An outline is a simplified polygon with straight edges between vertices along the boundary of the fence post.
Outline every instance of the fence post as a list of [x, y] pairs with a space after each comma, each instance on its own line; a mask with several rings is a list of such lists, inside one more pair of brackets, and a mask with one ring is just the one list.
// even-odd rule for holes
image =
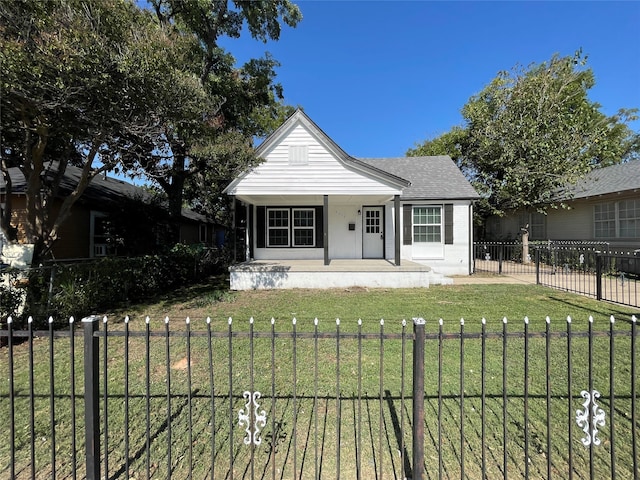
[[412, 480], [422, 480], [424, 473], [424, 398], [425, 394], [424, 387], [424, 361], [425, 339], [425, 320], [422, 318], [413, 318], [414, 326], [413, 367], [413, 473]]
[[499, 270], [498, 273], [502, 275], [503, 265], [504, 247], [504, 243], [500, 243], [498, 249]]
[[100, 480], [100, 447], [99, 406], [99, 338], [93, 335], [99, 328], [100, 317], [94, 315], [82, 319], [84, 334], [84, 391], [85, 427], [86, 473], [86, 478], [90, 480]]
[[602, 300], [602, 258], [601, 254], [596, 252], [595, 256], [596, 258], [596, 296], [597, 300]]
[[535, 256], [536, 280], [536, 284], [539, 285], [540, 283], [540, 248], [536, 247], [535, 250]]

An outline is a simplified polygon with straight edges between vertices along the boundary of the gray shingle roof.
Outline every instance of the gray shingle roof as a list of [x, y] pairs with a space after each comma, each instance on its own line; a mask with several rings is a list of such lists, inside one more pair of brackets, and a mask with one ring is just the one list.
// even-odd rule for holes
[[439, 156], [402, 157], [390, 158], [359, 158], [360, 161], [410, 181], [411, 185], [404, 188], [401, 200], [443, 200], [466, 199], [476, 199], [480, 197], [457, 166], [449, 156]]
[[640, 190], [640, 160], [629, 161], [629, 162], [592, 170], [584, 179], [567, 189], [568, 194], [565, 199], [573, 198], [578, 199], [627, 191]]

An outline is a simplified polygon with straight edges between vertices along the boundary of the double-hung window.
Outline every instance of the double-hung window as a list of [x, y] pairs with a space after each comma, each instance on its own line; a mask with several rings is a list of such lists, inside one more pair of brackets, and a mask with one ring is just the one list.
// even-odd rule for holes
[[615, 202], [611, 202], [594, 205], [594, 234], [595, 238], [607, 239], [616, 238], [635, 238], [640, 237], [640, 200], [632, 199]]
[[311, 209], [293, 208], [293, 246], [314, 246], [315, 242], [315, 210]]
[[595, 238], [616, 238], [616, 207], [614, 202], [599, 204], [594, 206], [594, 232]]
[[438, 206], [415, 206], [413, 209], [413, 243], [442, 243], [442, 207]]
[[289, 214], [289, 209], [267, 209], [268, 218], [267, 227], [268, 232], [267, 236], [268, 242], [268, 246], [275, 246], [280, 247], [285, 246], [289, 246], [289, 231], [290, 227]]
[[619, 238], [635, 238], [640, 237], [640, 200], [629, 199], [629, 200], [620, 201], [618, 205], [619, 225]]
[[315, 247], [316, 229], [315, 208], [267, 208], [267, 247]]

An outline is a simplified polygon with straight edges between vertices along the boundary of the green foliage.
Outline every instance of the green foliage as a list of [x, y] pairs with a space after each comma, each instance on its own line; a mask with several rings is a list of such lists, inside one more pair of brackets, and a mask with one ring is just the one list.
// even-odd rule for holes
[[[129, 1], [91, 0], [29, 1], [0, 3], [0, 62], [3, 72], [0, 83], [2, 162], [1, 169], [6, 180], [10, 167], [18, 168], [25, 179], [26, 213], [21, 217], [27, 243], [35, 243], [34, 264], [39, 262], [44, 252], [55, 242], [58, 230], [89, 183], [100, 172], [116, 168], [123, 152], [131, 150], [131, 138], [154, 123], [147, 107], [156, 103], [159, 94], [158, 79], [169, 78], [176, 86], [172, 93], [181, 89], [188, 91], [175, 101], [201, 102], [185, 77], [176, 78], [159, 59], [160, 55], [149, 59], [149, 51], [161, 51], [164, 38], [151, 17]], [[58, 209], [53, 199], [59, 195], [60, 184], [67, 165], [82, 167], [81, 177]], [[3, 214], [3, 229], [15, 233], [17, 225], [11, 225], [11, 209], [8, 203]], [[176, 48], [187, 50], [188, 42], [180, 42]], [[7, 195], [11, 196], [11, 183], [6, 183]]]
[[[243, 2], [188, 0], [149, 0], [160, 29], [165, 33], [167, 43], [159, 50], [151, 49], [144, 58], [162, 62], [165, 69], [180, 78], [189, 78], [188, 90], [175, 92], [178, 83], [169, 77], [159, 78], [156, 90], [162, 93], [154, 104], [149, 106], [149, 113], [156, 120], [151, 128], [139, 131], [135, 138], [136, 154], [122, 156], [127, 170], [157, 183], [167, 194], [171, 218], [178, 218], [186, 199], [197, 211], [217, 218], [227, 210], [220, 194], [223, 187], [240, 171], [257, 163], [252, 147], [252, 138], [270, 133], [274, 123], [288, 107], [282, 105], [282, 87], [275, 82], [275, 68], [280, 64], [268, 54], [261, 58], [253, 58], [241, 66], [236, 66], [235, 58], [218, 44], [223, 37], [237, 38], [245, 28], [252, 37], [263, 42], [279, 39], [282, 25], [295, 26], [301, 18], [299, 8], [288, 0]], [[176, 49], [174, 44], [189, 41], [190, 48]], [[194, 88], [196, 95], [188, 93]]]
[[50, 316], [60, 321], [65, 321], [71, 316], [81, 318], [99, 311], [103, 311], [125, 303], [141, 303], [157, 296], [200, 281], [211, 273], [213, 265], [205, 265], [200, 262], [203, 252], [202, 247], [178, 244], [163, 254], [126, 258], [117, 258], [105, 257], [93, 262], [69, 265], [58, 265], [33, 271], [29, 282], [29, 299], [26, 313], [38, 318], [39, 323]]
[[[0, 3], [0, 62], [3, 71], [0, 79], [1, 137], [1, 171], [7, 180], [10, 167], [18, 168], [26, 180], [26, 210], [20, 230], [14, 223], [9, 200], [3, 204], [2, 227], [13, 240], [19, 231], [24, 231], [27, 243], [35, 243], [34, 264], [38, 264], [57, 239], [59, 229], [92, 179], [102, 171], [115, 171], [151, 179], [166, 192], [172, 221], [181, 217], [185, 182], [196, 172], [211, 170], [217, 179], [257, 161], [255, 157], [227, 155], [218, 151], [249, 149], [253, 136], [266, 134], [281, 111], [282, 87], [274, 82], [277, 62], [268, 55], [236, 68], [235, 59], [217, 44], [220, 37], [238, 37], [245, 26], [256, 40], [278, 40], [283, 24], [294, 27], [301, 18], [300, 10], [288, 0], [249, 2], [214, 2], [202, 0], [152, 0], [148, 11], [132, 0], [26, 0]], [[59, 195], [60, 183], [67, 165], [82, 167], [82, 176], [58, 209], [53, 199]], [[6, 192], [11, 196], [11, 182], [6, 182]]]
[[463, 157], [462, 147], [464, 144], [467, 134], [466, 130], [458, 126], [454, 126], [450, 131], [432, 139], [427, 140], [414, 148], [407, 151], [407, 156], [426, 156], [449, 155], [454, 161], [458, 162]]
[[635, 109], [620, 110], [619, 114], [609, 117], [600, 112], [601, 106], [588, 98], [588, 92], [595, 84], [593, 72], [586, 67], [586, 58], [579, 50], [574, 56], [560, 57], [556, 55], [546, 62], [526, 68], [516, 67], [510, 72], [502, 72], [478, 94], [471, 97], [462, 110], [465, 123], [463, 127], [456, 127], [439, 137], [429, 140], [408, 152], [412, 155], [446, 153], [456, 160], [483, 198], [479, 210], [486, 214], [502, 214], [506, 211], [523, 207], [544, 210], [550, 206], [556, 206], [563, 200], [559, 194], [562, 188], [577, 181], [593, 168], [615, 164], [638, 155], [638, 134], [631, 131], [626, 123], [637, 118]]

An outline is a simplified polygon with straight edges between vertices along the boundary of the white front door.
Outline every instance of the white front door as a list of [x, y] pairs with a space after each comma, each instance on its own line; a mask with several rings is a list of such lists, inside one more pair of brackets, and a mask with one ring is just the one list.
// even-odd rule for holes
[[384, 234], [383, 207], [363, 207], [363, 258], [383, 258], [384, 250]]

